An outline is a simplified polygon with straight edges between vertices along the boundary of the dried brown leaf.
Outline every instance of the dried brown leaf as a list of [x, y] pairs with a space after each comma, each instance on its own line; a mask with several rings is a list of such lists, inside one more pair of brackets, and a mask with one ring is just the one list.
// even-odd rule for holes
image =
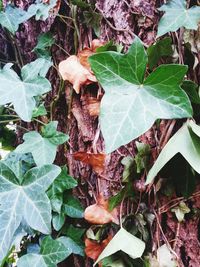
[[72, 154], [75, 160], [78, 160], [83, 162], [83, 163], [91, 165], [91, 166], [96, 173], [101, 174], [104, 172], [105, 167], [105, 163], [106, 155], [102, 153], [103, 154], [98, 154], [83, 152], [77, 152]]
[[96, 224], [106, 224], [112, 222], [116, 223], [117, 225], [119, 222], [117, 216], [117, 210], [115, 209], [111, 211], [108, 210], [108, 200], [104, 199], [105, 198], [101, 195], [100, 195], [96, 204], [91, 205], [86, 208], [84, 213], [84, 217], [89, 223]]
[[110, 234], [108, 237], [101, 242], [99, 243], [96, 241], [86, 238], [85, 241], [85, 252], [87, 256], [88, 257], [94, 260], [95, 262], [99, 256], [104, 249], [110, 241], [112, 238], [112, 237]]
[[65, 60], [60, 62], [59, 67], [59, 71], [61, 75], [63, 80], [66, 80], [72, 83], [73, 87], [77, 94], [80, 93], [80, 89], [82, 85], [87, 85], [89, 84], [97, 81], [95, 76], [86, 68], [82, 65], [81, 64], [77, 56], [74, 55], [69, 57]]

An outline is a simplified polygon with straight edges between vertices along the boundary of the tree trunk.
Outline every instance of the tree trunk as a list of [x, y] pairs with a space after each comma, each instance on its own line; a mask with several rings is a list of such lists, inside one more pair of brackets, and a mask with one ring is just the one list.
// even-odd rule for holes
[[[65, 84], [65, 90], [58, 92], [60, 81], [57, 71], [52, 68], [49, 74], [49, 78], [53, 87], [52, 93], [47, 96], [47, 106], [54, 100], [52, 107], [52, 118], [59, 121], [59, 130], [63, 132], [69, 132], [69, 148], [61, 147], [56, 160], [57, 164], [62, 165], [67, 164], [71, 175], [79, 180], [79, 186], [73, 193], [79, 197], [85, 208], [94, 203], [101, 192], [106, 197], [114, 196], [122, 187], [122, 178], [123, 166], [120, 161], [125, 157], [129, 155], [133, 157], [136, 153], [136, 146], [134, 141], [122, 147], [106, 157], [105, 171], [102, 175], [98, 175], [87, 165], [79, 161], [74, 160], [73, 153], [80, 151], [96, 153], [104, 153], [104, 142], [97, 117], [90, 117], [87, 104], [90, 98], [101, 99], [104, 90], [98, 86], [89, 85], [81, 88], [81, 92], [78, 96], [69, 84]], [[123, 202], [122, 216], [126, 215], [138, 209], [140, 203], [145, 203], [149, 212], [154, 213], [155, 219], [150, 229], [152, 253], [156, 253], [157, 248], [165, 243], [171, 247], [181, 267], [194, 267], [199, 266], [200, 259], [199, 238], [199, 216], [187, 217], [183, 223], [179, 223], [171, 211], [171, 207], [178, 204], [182, 199], [175, 194], [169, 198], [159, 193], [155, 185], [147, 187], [142, 193], [136, 184], [133, 189], [136, 196], [137, 204], [130, 204], [129, 200]], [[126, 51], [134, 39], [135, 34], [140, 37], [146, 46], [152, 45], [155, 41], [157, 27], [160, 16], [157, 9], [165, 1], [147, 0], [96, 0], [96, 9], [102, 16], [100, 28], [100, 40], [105, 41], [114, 40], [117, 44], [122, 44]], [[25, 63], [30, 62], [34, 57], [32, 50], [36, 44], [37, 36], [42, 32], [52, 31], [56, 38], [56, 45], [52, 49], [53, 61], [57, 66], [60, 61], [82, 49], [91, 45], [91, 41], [95, 38], [92, 28], [88, 27], [82, 23], [82, 10], [78, 8], [74, 14], [66, 1], [62, 1], [60, 13], [73, 18], [77, 25], [79, 33], [74, 30], [74, 25], [71, 19], [63, 21], [59, 18], [50, 18], [45, 22], [37, 22], [33, 19], [21, 26], [16, 39]], [[161, 148], [178, 128], [173, 121], [161, 121], [159, 128], [156, 124], [145, 134], [141, 136], [138, 140], [151, 146], [151, 159], [153, 164]], [[59, 266], [92, 266], [92, 261], [73, 256]], [[191, 209], [200, 210], [200, 195], [196, 186], [195, 194], [191, 196], [187, 202]], [[177, 38], [176, 33], [171, 35], [178, 48], [179, 53], [185, 53], [179, 43], [182, 37], [180, 31]], [[12, 58], [9, 45], [5, 43], [0, 45], [1, 51], [3, 47], [8, 60]], [[18, 6], [27, 6], [31, 1], [15, 1]], [[197, 80], [199, 68], [198, 67], [189, 74]], [[23, 132], [19, 131], [18, 136], [20, 142]], [[38, 124], [29, 125], [30, 128], [37, 128]], [[144, 174], [139, 181], [143, 184]]]

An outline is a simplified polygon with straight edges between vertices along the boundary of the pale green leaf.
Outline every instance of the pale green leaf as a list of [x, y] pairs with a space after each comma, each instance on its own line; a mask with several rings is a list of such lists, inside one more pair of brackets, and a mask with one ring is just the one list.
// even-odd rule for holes
[[159, 37], [170, 31], [174, 32], [178, 30], [180, 27], [184, 27], [187, 29], [197, 30], [198, 26], [198, 22], [200, 21], [200, 7], [198, 6], [192, 6], [191, 8], [187, 9], [186, 4], [186, 0], [171, 0], [166, 3], [160, 7], [159, 10], [165, 12], [158, 25], [158, 30], [157, 37]]
[[50, 202], [45, 192], [60, 172], [60, 168], [53, 165], [46, 165], [40, 168], [34, 168], [28, 171], [24, 176], [22, 183], [19, 183], [15, 173], [2, 161], [0, 161], [0, 231], [0, 262], [3, 260], [10, 248], [15, 233], [21, 222], [25, 220], [28, 225], [35, 230], [39, 231], [44, 234], [49, 234], [51, 230], [51, 207]]
[[150, 170], [147, 177], [146, 184], [147, 184], [151, 183], [158, 173], [165, 165], [168, 161], [174, 157], [177, 153], [180, 153], [188, 162], [196, 172], [200, 173], [200, 163], [199, 165], [200, 159], [200, 126], [196, 125], [193, 121], [188, 121], [190, 122], [185, 123], [168, 142], [163, 149], [160, 154], [153, 166]]
[[[32, 131], [24, 134], [23, 139], [24, 139], [24, 143], [18, 146], [15, 151], [17, 153], [32, 153], [32, 155], [37, 166], [41, 166], [45, 164], [49, 164], [53, 162], [56, 156], [56, 152], [57, 148], [58, 145], [62, 144], [68, 140], [68, 135], [65, 134], [57, 131], [56, 129], [57, 123], [55, 123], [54, 125], [53, 123], [53, 128], [50, 128], [51, 130], [49, 137], [44, 137], [37, 132], [36, 131]], [[44, 127], [48, 127], [49, 124], [52, 125], [53, 121], [46, 126]], [[47, 132], [45, 131], [47, 135], [48, 131]]]
[[[166, 245], [165, 243], [163, 246], [162, 244], [162, 246], [158, 248], [157, 252], [157, 256], [158, 262], [159, 267], [177, 267], [178, 265], [175, 259], [174, 260], [174, 255], [172, 253]], [[153, 267], [154, 267], [154, 265], [150, 265]]]
[[187, 95], [179, 86], [183, 78], [187, 71], [187, 66], [171, 64], [172, 65], [161, 65], [144, 80], [147, 61], [147, 56], [140, 40], [136, 37], [127, 54], [123, 55], [119, 53], [110, 51], [96, 54], [89, 58], [91, 66], [98, 80], [104, 88], [105, 92], [101, 102], [100, 117], [100, 124], [102, 133], [105, 140], [106, 152], [109, 153], [131, 141], [147, 131], [152, 126], [156, 119], [166, 119], [192, 117], [192, 109], [191, 104]]
[[50, 3], [44, 3], [40, 0], [36, 0], [36, 3], [35, 3], [31, 5], [30, 6], [27, 11], [24, 10], [20, 8], [14, 7], [12, 5], [8, 5], [5, 10], [0, 12], [0, 24], [7, 29], [13, 34], [18, 30], [20, 24], [26, 21], [32, 17], [34, 15], [36, 20], [45, 20], [47, 19], [49, 15], [49, 11], [56, 5], [57, 0], [50, 0]]
[[61, 229], [64, 224], [65, 220], [65, 215], [61, 213], [57, 214], [54, 214], [53, 216], [52, 223], [55, 230], [58, 231]]
[[5, 11], [1, 11], [0, 14], [0, 24], [12, 33], [15, 34], [15, 33], [18, 29], [20, 24], [24, 22], [29, 19], [33, 15], [30, 15], [25, 11], [23, 9], [14, 7], [10, 5], [8, 5], [5, 9]]
[[33, 79], [33, 77], [37, 77], [39, 76], [45, 78], [46, 75], [49, 69], [53, 64], [51, 61], [43, 58], [39, 58], [22, 67], [21, 74], [23, 81], [28, 81]]
[[176, 216], [178, 221], [181, 222], [184, 220], [185, 214], [189, 213], [190, 211], [189, 207], [184, 203], [186, 202], [181, 201], [183, 202], [180, 202], [178, 206], [170, 210], [175, 213]]
[[[0, 105], [3, 105], [11, 103], [13, 104], [15, 111], [19, 116], [23, 120], [28, 122], [31, 121], [33, 111], [36, 106], [36, 102], [34, 98], [36, 96], [40, 96], [45, 93], [51, 90], [51, 85], [49, 81], [45, 78], [37, 74], [40, 74], [38, 65], [37, 71], [31, 72], [29, 75], [25, 70], [31, 65], [27, 64], [22, 70], [22, 74], [26, 80], [21, 80], [15, 71], [11, 69], [12, 64], [6, 64], [3, 69], [0, 69], [0, 81], [1, 85], [0, 90]], [[35, 63], [39, 62], [43, 66], [42, 62], [37, 60]]]
[[70, 249], [65, 247], [63, 243], [58, 240], [53, 240], [49, 235], [42, 240], [40, 254], [38, 254], [30, 253], [24, 256], [23, 256], [18, 260], [17, 265], [19, 267], [57, 267], [57, 264], [62, 261], [70, 255], [71, 250]]
[[28, 9], [28, 13], [35, 17], [36, 20], [41, 20], [45, 21], [49, 16], [49, 13], [52, 8], [56, 6], [57, 0], [53, 0], [47, 1], [50, 3], [43, 3], [43, 1], [41, 0], [36, 0], [36, 3], [31, 5]]
[[129, 255], [131, 258], [135, 259], [141, 257], [143, 253], [145, 248], [145, 244], [143, 241], [129, 233], [125, 229], [121, 228], [109, 243], [100, 255], [95, 263], [95, 265], [100, 261], [106, 257], [107, 257], [119, 251], [122, 251]]

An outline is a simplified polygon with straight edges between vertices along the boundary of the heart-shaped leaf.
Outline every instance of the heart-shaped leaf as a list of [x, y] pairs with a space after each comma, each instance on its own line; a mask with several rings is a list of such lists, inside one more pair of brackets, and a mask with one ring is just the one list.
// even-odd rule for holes
[[100, 123], [103, 136], [105, 140], [106, 152], [110, 153], [121, 146], [126, 144], [144, 133], [152, 126], [156, 119], [166, 119], [192, 117], [192, 109], [191, 104], [187, 95], [179, 86], [187, 70], [187, 66], [171, 64], [172, 65], [161, 65], [144, 80], [147, 61], [147, 55], [141, 42], [136, 36], [127, 54], [123, 55], [119, 53], [110, 51], [96, 54], [91, 56], [89, 60], [92, 68], [98, 80], [106, 91], [101, 102], [100, 119]]
[[186, 5], [186, 0], [171, 0], [167, 2], [167, 4], [162, 5], [159, 9], [160, 11], [164, 11], [165, 13], [159, 22], [158, 26], [158, 30], [157, 37], [159, 37], [170, 31], [174, 32], [178, 30], [181, 27], [185, 27], [186, 29], [190, 29], [197, 30], [198, 26], [198, 22], [200, 21], [200, 7], [198, 6], [193, 6], [187, 10]]
[[[44, 77], [43, 72], [41, 76], [41, 69], [47, 62], [43, 60], [39, 59], [32, 63], [28, 64], [24, 66], [21, 74], [23, 78], [22, 81], [15, 71], [11, 69], [12, 64], [6, 64], [3, 69], [0, 69], [0, 81], [1, 85], [0, 90], [0, 105], [3, 105], [11, 103], [13, 104], [15, 112], [18, 114], [21, 119], [28, 122], [31, 121], [33, 111], [36, 106], [36, 102], [34, 98], [36, 96], [40, 96], [45, 93], [51, 90], [51, 85], [49, 81]], [[37, 69], [33, 72], [29, 66], [32, 66], [32, 64], [37, 65]], [[29, 70], [29, 74], [27, 73], [27, 69]]]
[[53, 240], [50, 236], [46, 236], [42, 241], [40, 252], [39, 254], [34, 253], [30, 253], [24, 256], [23, 256], [18, 260], [17, 265], [19, 267], [33, 267], [31, 266], [38, 267], [57, 267], [57, 264], [62, 261], [66, 258], [71, 254], [71, 250], [64, 245], [59, 239], [55, 240]]
[[16, 230], [19, 226], [22, 220], [25, 220], [30, 227], [41, 232], [48, 235], [51, 231], [51, 207], [50, 202], [45, 192], [60, 172], [60, 168], [53, 165], [46, 165], [40, 168], [33, 168], [24, 175], [22, 183], [20, 183], [15, 174], [3, 161], [0, 161], [0, 185], [1, 183], [0, 192], [0, 263], [3, 259], [9, 250]]
[[25, 134], [24, 133], [23, 140], [24, 138], [24, 143], [20, 145], [16, 148], [15, 152], [20, 153], [32, 153], [35, 162], [37, 166], [41, 166], [45, 164], [52, 164], [56, 156], [57, 145], [62, 144], [68, 140], [68, 135], [65, 134], [56, 130], [57, 126], [57, 122], [52, 122], [48, 124], [43, 128], [43, 136], [38, 133], [39, 132], [33, 131], [29, 132]]
[[200, 173], [200, 163], [199, 165], [200, 159], [200, 126], [196, 125], [193, 121], [188, 121], [190, 122], [185, 123], [168, 142], [163, 149], [160, 154], [153, 166], [150, 170], [147, 177], [146, 184], [147, 184], [151, 183], [160, 170], [164, 167], [167, 162], [171, 159], [178, 153], [180, 153], [188, 162], [196, 172]]

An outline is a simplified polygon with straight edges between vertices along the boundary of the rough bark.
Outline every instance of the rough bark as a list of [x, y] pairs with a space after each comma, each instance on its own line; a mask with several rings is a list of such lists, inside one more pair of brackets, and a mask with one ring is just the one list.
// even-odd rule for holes
[[[56, 160], [58, 164], [62, 165], [68, 163], [70, 174], [75, 177], [80, 181], [78, 189], [74, 192], [81, 200], [85, 207], [95, 202], [97, 196], [101, 191], [107, 197], [112, 195], [119, 191], [121, 187], [121, 178], [123, 170], [121, 159], [125, 156], [129, 155], [134, 156], [136, 150], [134, 141], [107, 156], [106, 162], [105, 173], [99, 176], [87, 165], [73, 159], [72, 153], [79, 151], [98, 153], [104, 152], [104, 142], [101, 134], [97, 117], [90, 117], [86, 104], [89, 98], [93, 97], [99, 99], [102, 97], [103, 92], [100, 87], [88, 86], [81, 89], [81, 94], [71, 93], [72, 87], [67, 84], [64, 91], [59, 96], [52, 108], [52, 115], [54, 119], [59, 121], [59, 130], [64, 132], [68, 131], [70, 136], [69, 149], [65, 147], [61, 147]], [[102, 14], [101, 31], [100, 40], [107, 41], [113, 39], [116, 43], [120, 43], [127, 49], [132, 42], [135, 34], [139, 36], [147, 47], [155, 41], [156, 32], [159, 16], [157, 9], [164, 1], [148, 0], [96, 0], [96, 9]], [[194, 267], [199, 266], [200, 259], [199, 234], [199, 217], [187, 217], [184, 223], [178, 224], [176, 219], [169, 209], [160, 214], [160, 207], [172, 200], [159, 195], [154, 194], [155, 187], [148, 187], [142, 195], [142, 201], [146, 201], [149, 210], [154, 211], [156, 215], [156, 219], [151, 230], [153, 235], [152, 244], [152, 251], [156, 252], [157, 247], [162, 244], [167, 240], [177, 254], [180, 266]], [[42, 32], [51, 30], [55, 35], [57, 44], [64, 49], [66, 53], [57, 46], [53, 46], [52, 51], [54, 63], [57, 64], [69, 54], [76, 53], [73, 24], [70, 20], [65, 24], [59, 19], [50, 18], [45, 22], [37, 22], [33, 19], [21, 26], [17, 38], [18, 45], [25, 63], [29, 62], [34, 59], [35, 55], [32, 51], [36, 43], [37, 36]], [[156, 158], [160, 148], [160, 140], [162, 139], [166, 143], [166, 134], [169, 138], [172, 132], [169, 127], [171, 122], [162, 121], [159, 128], [155, 126], [144, 135], [139, 138], [140, 141], [150, 144], [152, 153], [152, 161]], [[76, 16], [80, 34], [78, 45], [80, 49], [90, 45], [93, 38], [92, 29], [84, 27], [80, 20], [82, 10]], [[59, 76], [53, 68], [49, 74], [49, 78], [53, 86], [53, 90], [48, 96], [46, 105], [48, 106], [57, 95], [60, 82]], [[93, 266], [89, 259], [82, 260], [76, 257], [69, 257], [71, 258], [60, 266]], [[13, 59], [12, 50], [8, 44], [6, 36], [0, 45], [1, 52], [5, 55], [10, 55], [6, 59]], [[200, 209], [200, 203], [199, 196], [198, 194], [189, 201], [190, 207]], [[62, 0], [61, 11], [65, 16], [71, 16], [70, 9], [66, 2]], [[125, 201], [123, 212], [124, 216], [133, 209]], [[32, 1], [16, 1], [16, 4], [23, 7]], [[198, 74], [196, 69], [196, 73], [192, 71], [191, 76], [197, 80]], [[171, 204], [178, 203], [175, 195]], [[29, 127], [36, 128], [39, 126], [35, 124]], [[23, 133], [19, 131], [19, 141]], [[175, 36], [171, 37], [177, 42]]]

